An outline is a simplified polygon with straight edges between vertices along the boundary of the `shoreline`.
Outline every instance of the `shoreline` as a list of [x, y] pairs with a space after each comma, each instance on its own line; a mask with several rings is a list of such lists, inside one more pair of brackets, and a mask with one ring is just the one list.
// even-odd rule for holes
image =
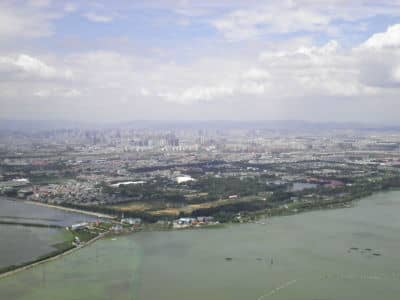
[[27, 200], [23, 200], [24, 203], [27, 203], [39, 206], [57, 209], [65, 211], [77, 213], [87, 215], [96, 217], [101, 218], [112, 219], [110, 220], [117, 218], [114, 216], [108, 215], [106, 214], [89, 211], [65, 207], [56, 205], [48, 204], [40, 202], [33, 201]]
[[[0, 274], [0, 280], [18, 273], [35, 267], [58, 259], [73, 253], [92, 244], [97, 241], [107, 236], [110, 232], [106, 233], [100, 234], [84, 244], [65, 251], [39, 261], [33, 259], [32, 263], [27, 262], [25, 265], [18, 267], [18, 266], [14, 269]], [[310, 208], [299, 211], [295, 213], [292, 212], [280, 214], [269, 215], [264, 212], [260, 214], [257, 214], [256, 219], [263, 218], [261, 217], [268, 218], [288, 216], [309, 212], [315, 210], [326, 210], [338, 208], [346, 208], [342, 206], [340, 207], [326, 207]], [[193, 227], [181, 228], [156, 229], [150, 229], [148, 228], [143, 230], [144, 232], [149, 231], [175, 231], [207, 229], [213, 228], [214, 229], [225, 227], [225, 225], [230, 225], [241, 224], [234, 222], [229, 222], [225, 223], [221, 223], [216, 226]], [[136, 232], [134, 231], [117, 234], [112, 234], [109, 236], [113, 236], [130, 235]], [[244, 222], [243, 224], [250, 224], [254, 222]], [[353, 199], [348, 202], [352, 202], [360, 199]], [[53, 207], [53, 206], [44, 204], [40, 206], [48, 206]], [[70, 209], [74, 212], [80, 210]], [[31, 202], [30, 200], [25, 202]], [[93, 214], [90, 212], [86, 212], [88, 213]], [[67, 208], [68, 212], [70, 210]], [[107, 217], [111, 218], [110, 216]]]
[[[400, 189], [389, 189], [382, 191], [378, 191], [364, 197], [351, 199], [344, 201], [326, 203], [326, 205], [318, 205], [310, 207], [306, 207], [295, 212], [291, 210], [283, 210], [278, 213], [271, 214], [264, 211], [255, 212], [253, 215], [255, 219], [251, 221], [243, 222], [231, 222], [221, 223], [217, 226], [193, 227], [189, 227], [180, 229], [176, 228], [160, 229], [145, 229], [142, 231], [172, 231], [191, 230], [211, 228], [218, 228], [225, 227], [225, 225], [230, 225], [251, 223], [255, 222], [261, 218], [272, 218], [295, 215], [314, 211], [349, 208], [353, 207], [354, 202], [360, 201], [375, 194], [383, 193], [393, 191], [400, 191]], [[26, 264], [15, 269], [0, 274], [0, 280], [13, 275], [17, 273], [37, 266], [49, 262], [59, 259], [92, 244], [98, 240], [103, 238], [110, 234], [109, 232], [98, 235], [84, 244], [65, 251], [39, 261], [32, 261], [32, 263], [27, 262]], [[58, 208], [72, 212], [80, 212], [80, 210], [67, 208], [28, 201], [24, 202], [33, 203], [40, 206]], [[95, 212], [83, 211], [84, 213], [92, 215], [103, 215]], [[133, 231], [122, 233], [124, 235], [131, 235], [137, 231]], [[111, 236], [119, 236], [122, 234], [111, 234]], [[112, 216], [104, 215], [111, 219], [115, 219]]]

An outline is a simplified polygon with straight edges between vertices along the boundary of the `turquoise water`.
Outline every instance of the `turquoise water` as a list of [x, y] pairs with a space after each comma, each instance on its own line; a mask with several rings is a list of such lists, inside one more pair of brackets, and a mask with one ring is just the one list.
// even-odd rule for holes
[[291, 216], [266, 219], [264, 224], [251, 224], [231, 225], [221, 229], [208, 229], [165, 232], [145, 232], [110, 240], [104, 240], [64, 258], [18, 274], [0, 281], [0, 299], [45, 299], [147, 299], [151, 300], [188, 299], [252, 299], [256, 300], [269, 299], [301, 300], [320, 299], [361, 299], [365, 300], [380, 299], [400, 299], [400, 262], [399, 258], [400, 240], [400, 191], [378, 194], [359, 201], [354, 208], [318, 211]]

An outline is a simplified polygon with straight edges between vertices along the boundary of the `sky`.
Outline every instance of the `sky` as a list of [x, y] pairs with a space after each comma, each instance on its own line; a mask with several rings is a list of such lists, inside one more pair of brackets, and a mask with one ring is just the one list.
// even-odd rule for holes
[[66, 120], [104, 122], [143, 120], [301, 120], [321, 122], [368, 122], [400, 125], [400, 0], [273, 0], [269, 1], [237, 0], [142, 0], [123, 1], [1, 0], [0, 5], [0, 119], [45, 120]]

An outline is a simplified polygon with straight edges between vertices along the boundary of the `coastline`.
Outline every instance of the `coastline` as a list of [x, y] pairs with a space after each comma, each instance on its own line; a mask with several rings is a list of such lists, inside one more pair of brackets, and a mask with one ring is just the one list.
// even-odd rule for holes
[[[304, 207], [295, 211], [286, 209], [278, 209], [273, 212], [259, 211], [252, 214], [254, 218], [252, 221], [242, 222], [245, 223], [251, 223], [260, 219], [261, 218], [271, 218], [295, 215], [318, 210], [325, 210], [347, 208], [353, 207], [354, 202], [360, 201], [364, 198], [369, 197], [375, 194], [383, 193], [393, 191], [400, 191], [400, 189], [389, 189], [387, 190], [377, 191], [369, 195], [363, 197], [347, 199], [339, 201], [337, 200], [323, 203], [315, 203], [311, 206]], [[18, 266], [14, 269], [0, 274], [0, 280], [13, 275], [17, 273], [57, 259], [70, 254], [92, 244], [98, 240], [103, 238], [111, 232], [109, 232], [100, 234], [92, 239], [81, 245], [72, 249], [68, 249], [62, 252], [41, 260], [40, 258], [31, 262], [28, 262], [22, 266]], [[192, 230], [210, 228], [221, 228], [228, 224], [237, 224], [240, 222], [232, 222], [221, 223], [217, 226], [205, 227], [191, 227], [179, 229], [174, 228], [162, 229], [145, 229], [142, 231], [171, 231]], [[94, 216], [101, 216], [104, 214], [86, 211], [81, 211], [77, 209], [73, 209], [50, 205], [28, 201], [24, 201], [27, 202], [46, 207], [57, 208], [72, 212], [83, 213]], [[117, 237], [122, 234], [130, 235], [136, 231], [128, 232], [116, 234]], [[113, 219], [115, 218], [105, 214], [106, 218]]]
[[[356, 240], [348, 238], [348, 232], [356, 232], [363, 220], [371, 220], [370, 227], [379, 229], [377, 233], [388, 231], [382, 226], [375, 226], [374, 220], [370, 218], [377, 206], [381, 211], [394, 211], [392, 205], [383, 205], [373, 197], [356, 203], [357, 208], [348, 210], [315, 212], [308, 215], [278, 218], [262, 226], [257, 224], [227, 225], [226, 229], [203, 232], [199, 231], [142, 233], [133, 236], [117, 237], [115, 241], [107, 237], [72, 255], [25, 271], [0, 281], [1, 299], [24, 293], [26, 299], [53, 299], [55, 295], [65, 295], [70, 298], [99, 299], [114, 290], [109, 288], [115, 281], [118, 291], [124, 282], [124, 288], [118, 296], [124, 299], [129, 299], [138, 295], [145, 299], [158, 299], [160, 290], [169, 297], [185, 298], [186, 289], [174, 294], [174, 286], [178, 286], [187, 279], [188, 270], [195, 270], [201, 274], [188, 278], [194, 287], [192, 295], [199, 295], [198, 282], [210, 275], [209, 270], [215, 266], [218, 275], [216, 279], [227, 280], [231, 271], [239, 291], [242, 284], [254, 291], [254, 295], [248, 296], [245, 290], [239, 298], [255, 299], [289, 280], [301, 278], [303, 285], [312, 286], [316, 282], [330, 286], [329, 293], [335, 292], [335, 284], [342, 288], [352, 287], [357, 297], [357, 289], [364, 290], [370, 285], [373, 289], [387, 284], [391, 293], [390, 285], [398, 279], [398, 266], [396, 266], [396, 248], [391, 243], [392, 237], [396, 237], [396, 231], [390, 231], [387, 244], [374, 243], [369, 236], [360, 236]], [[215, 295], [212, 290], [217, 286], [220, 291], [217, 296], [224, 292], [224, 286], [210, 279], [200, 289], [209, 290], [208, 298], [212, 299]], [[344, 230], [347, 225], [336, 229], [343, 213], [346, 217], [346, 224], [355, 224], [349, 231]], [[398, 208], [400, 193], [386, 197], [384, 203], [389, 204], [394, 200]], [[367, 246], [383, 254], [378, 258], [367, 252], [361, 253]], [[343, 233], [336, 240], [331, 241], [330, 230], [339, 230]], [[324, 289], [320, 289], [320, 294], [306, 294], [305, 298], [324, 298]], [[258, 278], [256, 285], [243, 279], [240, 272], [245, 272], [246, 278]], [[192, 251], [183, 256], [178, 253], [176, 246]], [[174, 274], [172, 283], [165, 279], [171, 269]], [[239, 250], [234, 250], [238, 240], [246, 241]], [[319, 227], [314, 224], [326, 224], [324, 220], [330, 221], [328, 227]], [[385, 270], [388, 261], [392, 261], [393, 269]], [[359, 247], [358, 251], [346, 252], [352, 246]], [[358, 205], [372, 214], [359, 212]], [[355, 222], [351, 221], [353, 216], [364, 216]], [[152, 290], [154, 286], [153, 282], [157, 283], [159, 290]], [[166, 263], [160, 272], [159, 263]], [[232, 295], [226, 295], [227, 299], [231, 298], [236, 291], [232, 291]], [[387, 299], [397, 299], [394, 294]], [[296, 248], [299, 240], [302, 248]], [[264, 286], [267, 280], [271, 286]], [[292, 297], [296, 298], [296, 288]], [[231, 256], [232, 261], [224, 260]], [[313, 266], [314, 262], [318, 264], [318, 268]], [[364, 269], [357, 269], [361, 264]], [[224, 245], [232, 246], [224, 249]]]

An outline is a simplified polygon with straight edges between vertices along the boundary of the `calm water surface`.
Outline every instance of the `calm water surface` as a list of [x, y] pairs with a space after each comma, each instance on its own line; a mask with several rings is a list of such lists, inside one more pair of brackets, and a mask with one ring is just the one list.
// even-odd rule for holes
[[28, 299], [32, 300], [61, 299], [137, 299], [141, 300], [174, 299], [248, 299], [252, 300], [273, 299], [292, 300], [329, 299], [398, 300], [400, 293], [400, 217], [400, 191], [374, 195], [358, 202], [355, 208], [318, 211], [293, 216], [272, 218], [265, 221], [265, 225], [257, 224], [232, 225], [222, 229], [210, 229], [164, 232], [145, 232], [112, 240], [104, 240], [64, 258], [7, 278], [0, 281], [0, 299]]
[[[16, 265], [31, 261], [42, 255], [49, 253], [56, 249], [51, 246], [64, 240], [63, 230], [54, 228], [29, 227], [25, 226], [0, 224], [0, 268], [12, 265]], [[67, 226], [78, 222], [95, 220], [95, 218], [81, 214], [72, 213], [52, 208], [39, 206], [18, 200], [11, 200], [8, 198], [0, 197], [0, 221], [41, 224], [50, 225]]]
[[94, 217], [82, 214], [65, 211], [48, 207], [40, 206], [19, 200], [13, 200], [0, 196], [0, 220], [7, 221], [29, 223], [34, 223], [54, 225], [65, 226], [69, 226], [72, 224], [85, 221], [93, 221], [97, 219]]
[[0, 268], [18, 264], [31, 261], [42, 255], [53, 251], [56, 249], [52, 245], [63, 241], [63, 230], [52, 228], [44, 228], [8, 225], [4, 225], [0, 224]]

